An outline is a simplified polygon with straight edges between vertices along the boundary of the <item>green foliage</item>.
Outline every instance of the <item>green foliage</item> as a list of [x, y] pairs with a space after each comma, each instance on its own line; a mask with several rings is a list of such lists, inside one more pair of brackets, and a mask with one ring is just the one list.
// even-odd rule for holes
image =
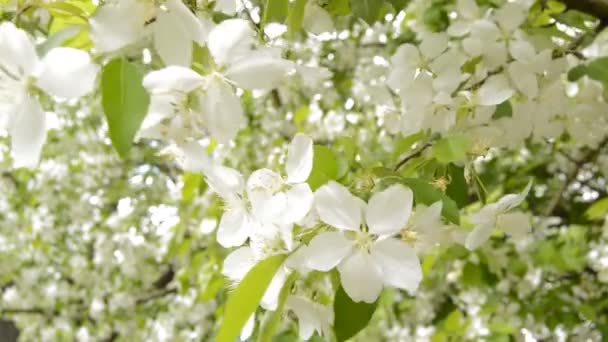
[[334, 322], [334, 331], [338, 342], [345, 341], [354, 336], [367, 326], [373, 315], [376, 310], [377, 303], [354, 302], [346, 293], [342, 287], [339, 287], [334, 298], [334, 313], [335, 317]]
[[304, 14], [305, 7], [308, 0], [296, 0], [291, 6], [287, 19], [288, 35], [292, 36], [301, 30]]
[[372, 24], [379, 19], [384, 1], [382, 0], [350, 0], [350, 7], [354, 16], [363, 20], [369, 24]]
[[447, 220], [458, 225], [460, 219], [458, 207], [454, 201], [430, 184], [420, 179], [408, 178], [403, 180], [400, 182], [411, 188], [414, 194], [414, 199], [416, 203], [427, 205], [427, 206], [439, 201], [443, 201], [442, 214]]
[[507, 100], [497, 106], [492, 118], [494, 119], [498, 119], [504, 117], [512, 117], [512, 107], [511, 102]]
[[269, 257], [255, 265], [246, 275], [231, 295], [226, 303], [222, 322], [215, 340], [219, 342], [233, 342], [239, 335], [241, 330], [249, 318], [255, 311], [271, 281], [277, 271], [287, 256], [282, 254]]
[[307, 182], [313, 191], [317, 189], [324, 184], [331, 180], [335, 180], [338, 175], [338, 161], [336, 153], [330, 148], [320, 145], [314, 145], [314, 152], [313, 166]]
[[143, 77], [143, 73], [136, 65], [121, 58], [117, 58], [104, 66], [101, 77], [101, 92], [103, 109], [108, 123], [110, 138], [115, 149], [122, 158], [126, 157], [132, 145], [133, 138], [138, 130], [147, 112], [150, 99], [148, 94], [142, 85]]
[[598, 220], [604, 218], [608, 212], [608, 197], [606, 197], [599, 200], [597, 201], [590, 206], [585, 212], [585, 216], [590, 220]]
[[466, 159], [467, 153], [472, 148], [472, 142], [469, 137], [462, 135], [456, 135], [450, 136], [441, 139], [434, 144], [431, 151], [432, 156], [442, 163], [462, 162]]
[[288, 16], [289, 8], [289, 0], [266, 0], [263, 12], [263, 25], [272, 22], [276, 22], [283, 23]]

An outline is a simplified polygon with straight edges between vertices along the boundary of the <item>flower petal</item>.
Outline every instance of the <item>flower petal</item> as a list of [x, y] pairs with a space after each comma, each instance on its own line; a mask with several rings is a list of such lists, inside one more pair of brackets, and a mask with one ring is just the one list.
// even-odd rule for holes
[[265, 309], [271, 311], [275, 311], [278, 306], [279, 296], [287, 277], [290, 273], [284, 267], [280, 267], [277, 272], [272, 279], [261, 300], [260, 305]]
[[373, 262], [369, 254], [357, 250], [346, 258], [338, 265], [338, 269], [340, 276], [341, 284], [345, 291], [353, 301], [358, 302], [363, 301], [369, 303], [376, 301], [383, 288], [383, 284], [381, 272]]
[[194, 13], [180, 0], [168, 0], [164, 3], [170, 14], [175, 19], [172, 21], [177, 23], [181, 29], [180, 32], [182, 34], [191, 41], [197, 42], [199, 45], [203, 45], [205, 40], [205, 31], [202, 23]]
[[180, 66], [168, 66], [168, 67], [148, 73], [143, 80], [143, 86], [150, 92], [154, 94], [159, 93], [173, 92], [188, 93], [202, 86], [205, 80], [200, 74], [188, 68]]
[[283, 221], [286, 223], [297, 223], [303, 220], [310, 211], [314, 201], [314, 194], [307, 183], [294, 184], [285, 194], [287, 199], [287, 205], [283, 214]]
[[490, 237], [494, 228], [494, 221], [488, 221], [483, 224], [477, 225], [467, 236], [465, 242], [465, 247], [470, 250], [476, 249], [488, 240]]
[[258, 219], [266, 223], [273, 222], [278, 222], [287, 206], [287, 199], [285, 193], [279, 191], [283, 184], [283, 179], [280, 175], [269, 169], [260, 169], [253, 172], [248, 179], [247, 184], [247, 194], [252, 206], [252, 210]]
[[225, 75], [240, 87], [250, 89], [269, 89], [276, 88], [285, 77], [289, 71], [294, 68], [293, 63], [273, 55], [266, 51], [253, 51], [239, 59], [235, 59], [231, 62], [230, 67], [226, 70]]
[[249, 236], [249, 221], [245, 210], [241, 208], [234, 209], [225, 211], [221, 218], [217, 232], [217, 240], [223, 247], [231, 247], [240, 246], [246, 241]]
[[98, 8], [89, 20], [91, 39], [95, 45], [95, 49], [102, 52], [106, 52], [115, 51], [135, 42], [142, 38], [145, 33], [145, 25], [147, 9], [144, 3], [134, 0], [122, 0], [115, 2], [108, 2]]
[[292, 183], [301, 183], [306, 181], [310, 174], [313, 164], [313, 142], [311, 138], [304, 134], [298, 133], [292, 140], [288, 148], [287, 157], [285, 168], [286, 168], [288, 182]]
[[484, 83], [478, 91], [478, 104], [486, 106], [497, 105], [509, 99], [513, 95], [514, 91], [510, 86], [507, 77], [502, 74], [499, 74], [488, 77]]
[[326, 232], [315, 236], [305, 248], [301, 260], [304, 260], [307, 268], [325, 272], [331, 270], [343, 260], [353, 250], [353, 243], [349, 240], [340, 232]]
[[379, 241], [374, 244], [371, 251], [371, 257], [377, 267], [381, 270], [383, 279], [385, 284], [398, 288], [407, 290], [411, 295], [416, 291], [422, 278], [422, 271], [420, 262], [414, 250], [404, 242], [393, 238], [389, 238]]
[[59, 47], [51, 50], [44, 56], [37, 70], [37, 85], [46, 92], [51, 95], [64, 98], [76, 98], [91, 93], [94, 88], [99, 66], [92, 63], [89, 55], [84, 51], [72, 48]]
[[314, 202], [317, 212], [321, 221], [338, 229], [359, 231], [362, 220], [362, 207], [361, 200], [353, 195], [343, 186], [331, 180], [330, 182], [316, 190]]
[[38, 57], [36, 53], [35, 47], [32, 41], [25, 31], [18, 29], [12, 22], [2, 22], [0, 25], [0, 52], [0, 65], [15, 76], [20, 77], [31, 74], [38, 62]]
[[152, 26], [154, 46], [165, 65], [177, 65], [187, 67], [191, 66], [192, 54], [192, 41], [188, 35], [181, 31], [181, 18], [165, 11], [159, 11], [156, 20]]
[[401, 229], [405, 227], [412, 211], [413, 197], [412, 191], [408, 188], [399, 184], [395, 184], [384, 190], [373, 195], [369, 201], [365, 215], [371, 233], [378, 235], [392, 234], [397, 232]]
[[235, 95], [230, 85], [221, 80], [215, 80], [209, 84], [206, 92], [200, 96], [201, 107], [204, 113], [209, 130], [214, 138], [221, 143], [225, 143], [231, 140], [245, 124], [245, 118], [239, 97]]
[[255, 327], [255, 312], [254, 312], [247, 321], [243, 328], [242, 329], [239, 338], [242, 341], [247, 341], [251, 336]]
[[16, 108], [15, 116], [11, 123], [10, 131], [12, 147], [11, 151], [11, 155], [13, 159], [13, 166], [16, 168], [22, 167], [35, 168], [39, 162], [41, 150], [46, 138], [46, 117], [38, 102], [34, 99], [26, 96], [21, 103]]
[[531, 228], [530, 217], [526, 214], [522, 212], [514, 212], [503, 214], [498, 216], [497, 221], [497, 227], [502, 230], [513, 238], [520, 239], [531, 233]]
[[215, 192], [225, 200], [229, 200], [232, 199], [239, 194], [244, 191], [244, 187], [245, 187], [243, 178], [239, 171], [231, 168], [220, 165], [215, 165], [215, 164], [210, 167], [203, 170], [209, 185]]
[[223, 21], [214, 28], [209, 34], [207, 46], [216, 63], [222, 65], [226, 65], [237, 59], [245, 56], [251, 49], [254, 43], [254, 38], [255, 34], [248, 21], [240, 19], [229, 19]]
[[233, 281], [240, 282], [254, 265], [256, 264], [256, 261], [253, 252], [251, 248], [247, 246], [239, 248], [231, 252], [224, 260], [222, 270], [222, 274], [229, 278], [229, 279]]

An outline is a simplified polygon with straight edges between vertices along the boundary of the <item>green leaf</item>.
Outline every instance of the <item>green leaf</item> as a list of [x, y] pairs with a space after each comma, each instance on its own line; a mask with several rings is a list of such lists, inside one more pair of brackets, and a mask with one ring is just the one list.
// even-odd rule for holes
[[287, 255], [281, 254], [269, 257], [255, 265], [245, 276], [238, 286], [234, 291], [225, 304], [224, 315], [217, 335], [215, 341], [220, 342], [233, 342], [239, 335], [242, 329], [249, 318], [256, 310], [266, 290], [275, 274], [285, 259]]
[[308, 179], [308, 183], [312, 190], [314, 191], [324, 184], [331, 180], [335, 180], [338, 172], [338, 165], [336, 153], [327, 147], [320, 145], [315, 145], [314, 150], [313, 167], [310, 175]]
[[143, 73], [133, 64], [121, 58], [117, 58], [104, 66], [102, 71], [101, 80], [102, 105], [108, 124], [110, 137], [113, 145], [119, 155], [123, 158], [127, 156], [132, 144], [133, 139], [141, 124], [146, 114], [150, 100], [148, 94], [142, 85], [143, 77]]
[[198, 173], [185, 172], [182, 176], [183, 184], [181, 195], [181, 201], [186, 204], [191, 203], [197, 193], [198, 190], [202, 181], [202, 174]]
[[587, 67], [587, 75], [591, 78], [595, 80], [604, 82], [608, 82], [608, 57], [600, 57], [590, 62]]
[[363, 302], [355, 302], [349, 297], [340, 285], [336, 293], [334, 301], [334, 313], [335, 317], [334, 324], [334, 329], [336, 336], [338, 342], [344, 341], [354, 336], [363, 329], [365, 328], [371, 319], [377, 307], [377, 301], [371, 304]]
[[602, 199], [597, 201], [590, 206], [585, 212], [585, 216], [590, 220], [596, 220], [603, 219], [604, 217], [608, 212], [608, 197], [606, 197]]
[[362, 19], [370, 25], [377, 21], [379, 17], [380, 11], [384, 3], [384, 0], [350, 0], [350, 6], [352, 10], [353, 15], [358, 18]]
[[588, 71], [587, 66], [584, 64], [580, 64], [569, 70], [567, 77], [568, 77], [568, 81], [573, 82], [575, 82], [586, 75], [587, 75]]
[[443, 202], [442, 215], [448, 220], [458, 225], [460, 217], [458, 208], [455, 202], [450, 198], [424, 180], [411, 178], [405, 178], [400, 182], [411, 188], [414, 194], [414, 199], [417, 204], [431, 205], [440, 200]]
[[459, 162], [464, 160], [468, 151], [473, 146], [470, 138], [463, 135], [455, 135], [453, 136], [446, 137], [436, 142], [433, 147], [431, 153], [434, 158], [443, 163]]
[[468, 185], [464, 176], [464, 168], [451, 164], [447, 165], [447, 171], [449, 178], [450, 182], [447, 187], [445, 192], [447, 196], [454, 200], [458, 207], [461, 208], [467, 205], [469, 202]]
[[308, 0], [296, 0], [292, 6], [291, 6], [287, 20], [288, 36], [293, 37], [293, 35], [301, 30], [304, 14], [305, 6]]
[[324, 3], [323, 8], [329, 13], [334, 16], [340, 16], [349, 15], [351, 11], [350, 7], [349, 0], [329, 0], [325, 5]]
[[498, 119], [504, 117], [512, 117], [512, 106], [509, 100], [507, 100], [502, 103], [499, 104], [496, 108], [495, 112], [492, 117], [494, 119]]
[[264, 9], [263, 20], [262, 24], [265, 25], [268, 23], [273, 22], [283, 23], [288, 16], [289, 8], [289, 0], [266, 0]]

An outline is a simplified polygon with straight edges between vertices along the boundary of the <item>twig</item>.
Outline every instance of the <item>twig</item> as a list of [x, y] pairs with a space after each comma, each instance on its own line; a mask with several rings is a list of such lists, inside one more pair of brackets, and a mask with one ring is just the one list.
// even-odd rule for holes
[[583, 166], [589, 163], [593, 163], [598, 156], [601, 151], [606, 145], [608, 142], [608, 137], [602, 140], [595, 149], [588, 151], [586, 155], [579, 161], [575, 163], [575, 167], [568, 174], [567, 172], [566, 178], [557, 191], [551, 198], [548, 205], [545, 210], [544, 213], [545, 216], [549, 216], [554, 213], [563, 195], [572, 182], [576, 180], [577, 177]]
[[400, 161], [397, 164], [394, 168], [394, 171], [397, 171], [410, 160], [419, 156], [428, 148], [432, 146], [432, 144], [431, 143], [427, 143], [420, 148], [420, 149], [405, 157]]
[[136, 305], [140, 305], [153, 300], [156, 299], [164, 297], [164, 296], [177, 293], [177, 289], [175, 288], [166, 288], [166, 289], [156, 292], [144, 297], [140, 298], [135, 301]]

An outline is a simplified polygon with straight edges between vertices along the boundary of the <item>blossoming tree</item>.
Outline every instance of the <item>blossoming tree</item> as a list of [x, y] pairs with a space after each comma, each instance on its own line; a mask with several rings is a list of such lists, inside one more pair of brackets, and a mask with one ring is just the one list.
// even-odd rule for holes
[[604, 0], [77, 0], [0, 0], [0, 340], [83, 341], [309, 341], [598, 340], [608, 339], [608, 80], [608, 2]]

